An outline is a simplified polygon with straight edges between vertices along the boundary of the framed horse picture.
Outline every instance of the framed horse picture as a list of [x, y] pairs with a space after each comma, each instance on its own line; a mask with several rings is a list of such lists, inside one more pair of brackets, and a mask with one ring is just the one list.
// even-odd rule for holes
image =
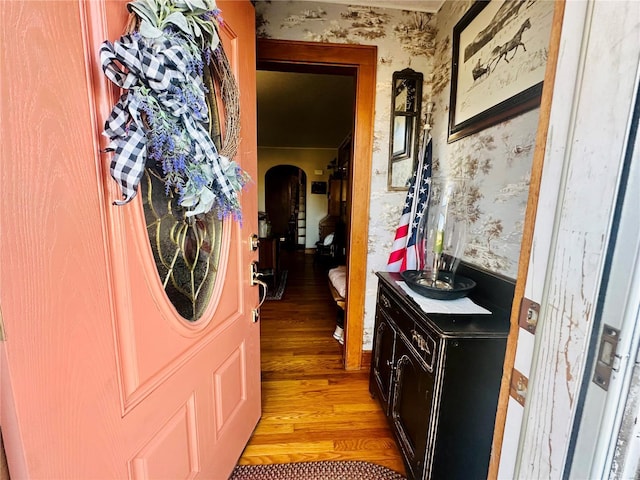
[[482, 130], [537, 107], [540, 101], [548, 53], [548, 47], [554, 6], [554, 2], [542, 0], [477, 0], [456, 25], [453, 30], [452, 74], [449, 116], [449, 143]]

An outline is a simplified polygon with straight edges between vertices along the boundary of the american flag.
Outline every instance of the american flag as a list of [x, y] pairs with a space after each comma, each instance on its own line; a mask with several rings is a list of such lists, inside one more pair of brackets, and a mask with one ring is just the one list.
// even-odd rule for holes
[[416, 240], [420, 219], [427, 214], [432, 170], [432, 141], [429, 137], [426, 147], [422, 150], [418, 164], [410, 182], [410, 186], [392, 247], [387, 266], [387, 272], [401, 272], [407, 270], [418, 270], [422, 268], [421, 259], [423, 253], [417, 251]]

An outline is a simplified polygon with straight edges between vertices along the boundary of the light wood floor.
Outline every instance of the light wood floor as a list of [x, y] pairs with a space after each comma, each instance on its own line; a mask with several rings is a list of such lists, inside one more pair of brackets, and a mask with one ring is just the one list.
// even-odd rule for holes
[[313, 263], [312, 255], [282, 252], [282, 268], [287, 268], [289, 273], [286, 290], [282, 300], [265, 302], [261, 311], [262, 398], [263, 408], [262, 417], [238, 464], [261, 464], [324, 460], [363, 460], [380, 464], [404, 474], [404, 469], [400, 455], [380, 406], [370, 395], [368, 389], [369, 371], [344, 372], [342, 361], [342, 347], [332, 336], [335, 327], [336, 309], [328, 289], [326, 269]]

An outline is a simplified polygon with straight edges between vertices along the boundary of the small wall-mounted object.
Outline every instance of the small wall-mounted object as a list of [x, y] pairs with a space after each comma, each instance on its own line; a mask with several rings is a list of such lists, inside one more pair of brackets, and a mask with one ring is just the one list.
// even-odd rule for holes
[[392, 81], [390, 127], [390, 141], [388, 179], [388, 190], [408, 190], [408, 184], [413, 172], [417, 156], [419, 138], [419, 126], [421, 114], [423, 74], [408, 68], [392, 74]]
[[311, 184], [311, 193], [314, 194], [323, 194], [323, 195], [327, 193], [327, 182], [323, 181], [313, 181]]
[[531, 334], [535, 334], [536, 329], [538, 321], [540, 309], [540, 305], [525, 297], [523, 297], [520, 310], [519, 321], [519, 326], [530, 332]]
[[516, 400], [520, 404], [524, 407], [525, 403], [528, 386], [528, 378], [526, 377], [520, 372], [514, 368], [512, 372], [510, 387], [510, 396]]
[[424, 129], [428, 131], [432, 130], [433, 124], [433, 111], [435, 106], [435, 102], [429, 101], [426, 105], [425, 119], [424, 124]]

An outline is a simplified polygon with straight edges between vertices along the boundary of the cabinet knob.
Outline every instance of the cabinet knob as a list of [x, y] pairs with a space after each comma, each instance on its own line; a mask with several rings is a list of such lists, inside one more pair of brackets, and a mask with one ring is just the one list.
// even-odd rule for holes
[[417, 347], [421, 350], [424, 351], [430, 355], [431, 351], [428, 346], [427, 342], [422, 335], [415, 330], [411, 330], [412, 337], [412, 341], [416, 343]]

